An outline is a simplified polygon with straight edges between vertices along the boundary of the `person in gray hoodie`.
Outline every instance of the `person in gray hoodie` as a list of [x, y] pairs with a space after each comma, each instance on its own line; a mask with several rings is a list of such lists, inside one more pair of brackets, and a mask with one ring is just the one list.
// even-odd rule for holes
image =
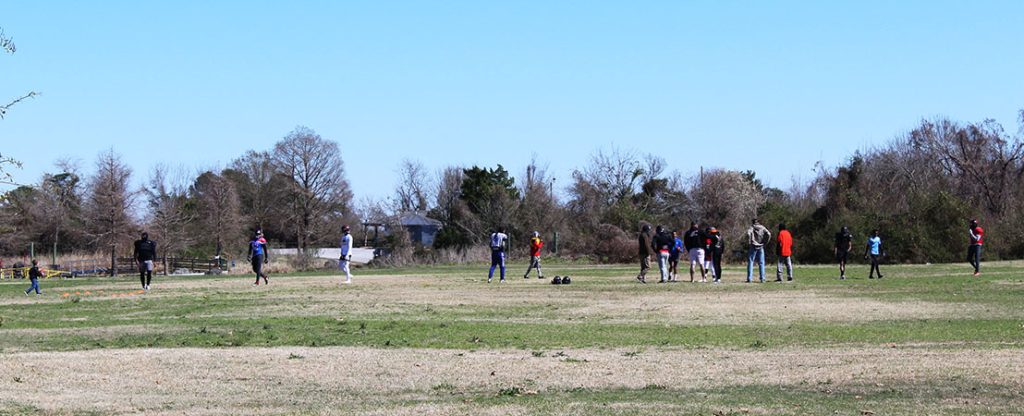
[[758, 261], [760, 283], [765, 282], [765, 261], [764, 246], [770, 242], [771, 238], [771, 233], [767, 228], [760, 224], [759, 219], [753, 219], [752, 225], [747, 231], [748, 253], [747, 277], [746, 282], [751, 283], [753, 275], [753, 267], [755, 260]]

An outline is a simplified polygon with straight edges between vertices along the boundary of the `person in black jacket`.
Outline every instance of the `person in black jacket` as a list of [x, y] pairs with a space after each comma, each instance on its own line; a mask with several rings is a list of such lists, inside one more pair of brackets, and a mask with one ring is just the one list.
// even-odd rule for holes
[[674, 244], [674, 239], [671, 234], [666, 231], [663, 226], [658, 225], [652, 243], [652, 248], [658, 255], [659, 268], [661, 275], [660, 283], [667, 283], [669, 276], [669, 265], [670, 251]]
[[725, 248], [725, 243], [723, 238], [715, 227], [710, 227], [708, 234], [710, 241], [707, 255], [710, 255], [713, 271], [714, 283], [720, 283], [722, 276], [722, 259]]
[[706, 282], [706, 278], [707, 270], [705, 269], [704, 260], [705, 254], [704, 249], [706, 242], [706, 237], [703, 231], [700, 230], [696, 222], [691, 222], [690, 228], [684, 235], [683, 241], [684, 247], [689, 254], [690, 264], [690, 278], [691, 284], [694, 280], [695, 265], [699, 265], [701, 272], [701, 278], [700, 282]]
[[25, 291], [26, 296], [30, 294], [33, 290], [37, 295], [41, 295], [39, 284], [39, 279], [42, 275], [37, 265], [39, 263], [34, 258], [31, 262], [32, 266], [28, 272], [31, 283], [30, 288]]
[[640, 271], [636, 278], [640, 283], [646, 283], [645, 277], [650, 267], [649, 263], [652, 252], [652, 239], [650, 225], [644, 224], [638, 237], [639, 248], [638, 253], [640, 260]]
[[139, 267], [141, 285], [144, 290], [149, 290], [152, 278], [152, 273], [154, 266], [154, 262], [156, 258], [156, 243], [149, 239], [148, 233], [142, 232], [141, 239], [134, 241], [134, 251], [133, 256]]

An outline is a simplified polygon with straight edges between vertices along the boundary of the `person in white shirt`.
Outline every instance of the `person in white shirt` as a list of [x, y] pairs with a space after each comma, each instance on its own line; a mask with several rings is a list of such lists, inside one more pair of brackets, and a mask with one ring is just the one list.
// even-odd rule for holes
[[342, 282], [349, 285], [352, 281], [352, 276], [350, 272], [350, 268], [352, 245], [352, 238], [350, 232], [350, 227], [347, 225], [343, 225], [342, 228], [343, 235], [340, 242], [340, 251], [339, 268], [345, 273], [346, 279]]
[[496, 266], [500, 268], [500, 283], [504, 282], [506, 269], [505, 264], [505, 253], [508, 237], [505, 233], [504, 227], [499, 227], [496, 232], [491, 234], [490, 244], [491, 250], [491, 264], [488, 279], [489, 284], [492, 280]]

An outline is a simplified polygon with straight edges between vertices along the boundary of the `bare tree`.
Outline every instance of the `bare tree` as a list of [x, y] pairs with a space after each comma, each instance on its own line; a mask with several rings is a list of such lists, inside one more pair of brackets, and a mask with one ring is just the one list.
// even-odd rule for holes
[[695, 180], [690, 194], [698, 209], [698, 213], [704, 221], [721, 229], [728, 235], [738, 235], [743, 232], [751, 219], [756, 217], [758, 210], [765, 202], [765, 197], [741, 172], [719, 169], [712, 169], [704, 172], [703, 177]]
[[416, 212], [426, 212], [429, 208], [429, 202], [431, 198], [431, 193], [432, 185], [426, 169], [421, 162], [408, 159], [404, 159], [400, 164], [397, 172], [399, 175], [399, 183], [395, 191], [395, 205], [394, 210], [400, 213], [413, 211]]
[[230, 168], [222, 172], [223, 176], [229, 179], [234, 183], [241, 209], [244, 211], [244, 220], [254, 224], [258, 227], [265, 227], [272, 216], [277, 205], [278, 194], [272, 184], [276, 172], [273, 160], [268, 152], [258, 152], [250, 150], [241, 157], [233, 161]]
[[216, 255], [221, 257], [224, 243], [236, 243], [241, 232], [241, 217], [239, 213], [239, 202], [237, 192], [233, 182], [220, 175], [207, 171], [197, 177], [193, 185], [192, 191], [197, 203], [197, 209], [201, 227], [199, 234], [204, 241], [213, 241]]
[[315, 240], [318, 232], [322, 232], [330, 222], [329, 217], [340, 217], [348, 213], [352, 194], [344, 170], [344, 163], [337, 143], [324, 139], [314, 131], [306, 127], [299, 126], [276, 144], [273, 157], [279, 170], [293, 180], [293, 194], [298, 216], [295, 226], [299, 247], [304, 250], [310, 242]]
[[[0, 119], [3, 119], [10, 108], [24, 100], [35, 97], [39, 93], [31, 91], [12, 100], [6, 104], [0, 105]], [[13, 41], [10, 37], [6, 36], [2, 28], [0, 28], [0, 47], [6, 52], [13, 55], [17, 49]], [[0, 166], [0, 173], [2, 173], [2, 166]], [[3, 161], [0, 161], [0, 165], [2, 165]]]
[[21, 168], [21, 163], [17, 160], [10, 157], [7, 157], [0, 153], [0, 184], [17, 185], [13, 182], [13, 178], [9, 172], [7, 171], [7, 167]]
[[167, 273], [167, 257], [171, 255], [180, 255], [186, 248], [190, 247], [194, 239], [192, 234], [189, 230], [189, 225], [196, 219], [196, 214], [188, 197], [186, 183], [180, 170], [176, 173], [164, 165], [158, 165], [152, 170], [149, 181], [149, 185], [145, 190], [148, 199], [149, 209], [149, 224], [153, 237], [158, 240], [164, 254], [164, 269]]
[[521, 186], [522, 201], [517, 215], [519, 224], [518, 228], [526, 232], [538, 231], [546, 235], [563, 229], [562, 225], [564, 217], [554, 193], [554, 178], [548, 178], [546, 166], [539, 166], [534, 157], [528, 165], [524, 176], [525, 180]]
[[131, 215], [138, 193], [130, 189], [131, 169], [125, 165], [118, 154], [111, 150], [100, 154], [96, 162], [96, 172], [89, 182], [88, 196], [85, 207], [86, 233], [96, 249], [127, 247], [133, 236], [136, 225]]

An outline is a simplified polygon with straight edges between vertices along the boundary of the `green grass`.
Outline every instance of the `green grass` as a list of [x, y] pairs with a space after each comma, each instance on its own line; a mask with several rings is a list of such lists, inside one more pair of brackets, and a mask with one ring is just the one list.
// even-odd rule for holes
[[[630, 278], [634, 272], [630, 267], [593, 267], [572, 265], [562, 271], [578, 276], [570, 287], [555, 287], [536, 281], [500, 286], [481, 283], [481, 267], [458, 266], [390, 270], [391, 275], [421, 275], [442, 276], [422, 286], [424, 291], [477, 290], [483, 293], [500, 290], [525, 300], [522, 304], [480, 305], [433, 305], [399, 300], [388, 304], [389, 312], [381, 315], [373, 308], [353, 308], [330, 304], [301, 286], [287, 284], [289, 276], [274, 276], [275, 284], [265, 290], [242, 288], [244, 277], [203, 277], [157, 278], [155, 296], [141, 295], [124, 298], [89, 296], [59, 296], [103, 284], [125, 292], [134, 290], [134, 278], [101, 278], [43, 282], [47, 301], [0, 304], [0, 349], [37, 351], [148, 347], [299, 346], [350, 346], [445, 348], [630, 348], [648, 346], [763, 348], [793, 345], [820, 346], [843, 344], [928, 343], [960, 343], [996, 347], [1019, 347], [1024, 339], [1024, 314], [1018, 306], [1024, 296], [1024, 281], [1010, 265], [988, 266], [984, 277], [971, 279], [960, 265], [887, 267], [885, 280], [835, 280], [832, 267], [798, 267], [796, 282], [787, 284], [639, 285]], [[575, 304], [608, 295], [633, 296], [641, 303], [645, 294], [667, 292], [745, 293], [804, 292], [887, 302], [920, 301], [970, 305], [973, 312], [928, 319], [902, 319], [850, 322], [818, 320], [776, 323], [753, 322], [664, 324], [655, 321], [621, 322], [621, 315], [572, 316], [562, 312]], [[161, 279], [183, 281], [212, 279], [219, 284], [211, 288], [190, 290], [160, 289]], [[18, 299], [23, 282], [0, 283], [0, 297]], [[370, 296], [385, 288], [356, 285], [341, 289]], [[545, 304], [543, 297], [560, 290], [574, 301]], [[356, 278], [367, 280], [387, 271], [374, 269]], [[141, 325], [147, 327], [147, 331], [117, 330]], [[734, 268], [727, 280], [742, 280]], [[855, 277], [862, 267], [855, 267], [848, 273]]]
[[[971, 277], [967, 265], [884, 266], [885, 279], [868, 281], [865, 265], [850, 266], [848, 280], [839, 281], [834, 266], [799, 266], [793, 283], [744, 284], [745, 268], [727, 268], [726, 284], [638, 284], [635, 266], [594, 266], [569, 262], [547, 264], [546, 276], [571, 274], [573, 285], [557, 287], [538, 280], [522, 281], [520, 268], [509, 270], [509, 284], [486, 283], [486, 265], [357, 270], [354, 285], [338, 287], [336, 274], [327, 272], [272, 276], [272, 286], [249, 287], [249, 276], [156, 277], [153, 292], [137, 294], [135, 276], [42, 281], [44, 297], [24, 297], [25, 281], [0, 281], [0, 372], [17, 378], [0, 381], [10, 393], [0, 393], [0, 414], [109, 414], [118, 408], [66, 399], [51, 407], [48, 400], [22, 401], [18, 392], [38, 392], [35, 369], [17, 367], [18, 353], [161, 347], [229, 350], [238, 347], [309, 347], [352, 346], [398, 353], [407, 348], [425, 349], [443, 357], [520, 351], [523, 359], [554, 367], [532, 375], [537, 381], [515, 374], [480, 378], [474, 369], [456, 369], [454, 378], [438, 377], [418, 389], [401, 386], [385, 393], [317, 384], [315, 370], [299, 382], [310, 387], [285, 398], [255, 392], [237, 393], [237, 381], [219, 374], [203, 378], [206, 385], [243, 395], [245, 404], [195, 404], [186, 398], [168, 398], [166, 402], [120, 402], [122, 411], [183, 413], [251, 413], [273, 404], [272, 413], [297, 414], [332, 413], [622, 415], [677, 414], [732, 415], [761, 414], [1010, 414], [1024, 409], [1024, 389], [1019, 381], [989, 380], [985, 368], [925, 369], [937, 361], [917, 360], [916, 353], [982, 357], [978, 362], [1008, 369], [1024, 367], [1019, 350], [1024, 346], [1024, 276], [1014, 262], [986, 264], [983, 277]], [[707, 387], [649, 384], [641, 388], [613, 387], [618, 384], [593, 382], [631, 374], [613, 374], [586, 350], [603, 350], [630, 362], [661, 365], [660, 352], [681, 349], [699, 356], [725, 357], [711, 354], [726, 349], [752, 358], [783, 349], [825, 357], [863, 347], [884, 355], [897, 350], [913, 362], [897, 370], [911, 375], [876, 382], [869, 370], [834, 381], [831, 373], [811, 378], [825, 382], [750, 380], [743, 374], [707, 382]], [[315, 348], [282, 352], [283, 366], [342, 367], [344, 359], [325, 362]], [[380, 363], [381, 371], [363, 376], [383, 379], [420, 370]], [[692, 316], [665, 315], [664, 308], [678, 302], [690, 302]], [[559, 381], [559, 372], [588, 376], [590, 384]], [[259, 378], [261, 371], [246, 363], [227, 371], [249, 372], [245, 378]], [[757, 299], [772, 300], [754, 316], [743, 312]], [[868, 317], [846, 315], [836, 307], [856, 307]], [[107, 380], [109, 369], [86, 369], [98, 373], [89, 380]], [[796, 312], [771, 303], [782, 300], [804, 309]], [[719, 308], [731, 308], [733, 315], [708, 317]], [[873, 312], [872, 307], [892, 312], [911, 307], [908, 313]], [[471, 385], [458, 377], [478, 376]], [[614, 386], [593, 390], [579, 385]], [[138, 371], [153, 370], [142, 362]]]

